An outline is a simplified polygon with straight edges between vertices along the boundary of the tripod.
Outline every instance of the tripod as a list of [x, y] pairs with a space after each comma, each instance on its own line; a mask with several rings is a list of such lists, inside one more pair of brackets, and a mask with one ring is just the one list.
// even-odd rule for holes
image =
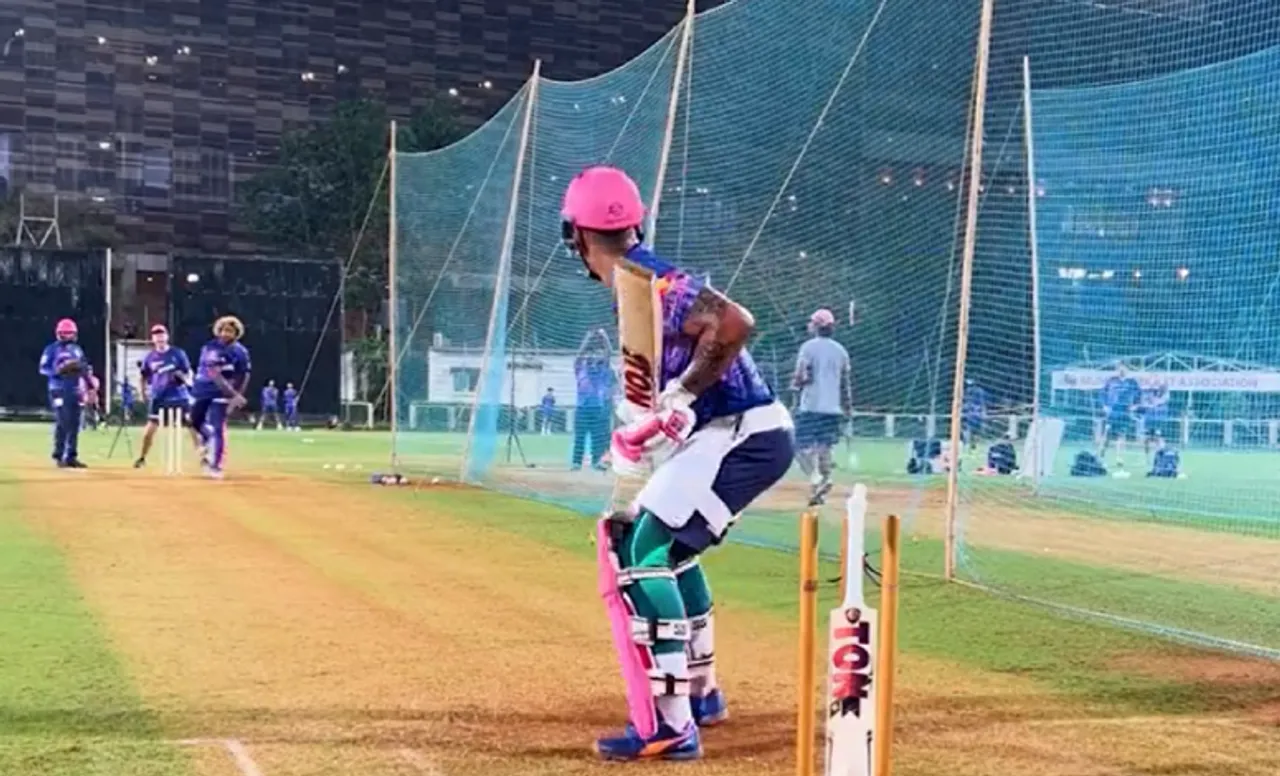
[[118, 411], [108, 413], [106, 421], [107, 428], [110, 429], [114, 417], [116, 425], [116, 432], [113, 438], [107, 454], [107, 459], [111, 459], [116, 448], [122, 436], [123, 436], [128, 452], [131, 461], [133, 457], [133, 450], [124, 409], [122, 406]]
[[518, 430], [518, 412], [515, 400], [515, 358], [513, 355], [508, 363], [511, 378], [508, 399], [508, 433], [506, 443], [506, 462], [511, 464], [513, 446], [519, 454], [521, 461], [526, 468], [535, 468], [535, 464], [529, 462], [523, 449]]

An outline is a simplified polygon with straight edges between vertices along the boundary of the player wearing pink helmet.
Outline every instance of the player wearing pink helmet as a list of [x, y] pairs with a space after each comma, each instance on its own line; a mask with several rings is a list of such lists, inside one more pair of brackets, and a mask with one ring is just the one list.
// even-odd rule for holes
[[77, 342], [78, 328], [73, 319], [63, 318], [55, 325], [55, 341], [47, 346], [42, 353], [39, 366], [39, 373], [47, 378], [50, 407], [55, 417], [54, 447], [52, 457], [60, 468], [85, 468], [78, 458], [78, 437], [82, 420], [81, 379], [90, 367], [85, 354]]
[[705, 283], [654, 254], [641, 240], [645, 210], [638, 186], [621, 170], [603, 166], [587, 169], [570, 182], [562, 208], [562, 236], [593, 278], [611, 287], [616, 266], [631, 264], [656, 275], [661, 299], [662, 351], [659, 357], [659, 396], [655, 410], [634, 418], [613, 434], [610, 455], [617, 473], [647, 472], [650, 461], [657, 467], [628, 510], [603, 515], [597, 527], [600, 584], [626, 687], [631, 721], [624, 733], [596, 740], [597, 754], [611, 760], [693, 759], [702, 753], [698, 728], [725, 720], [728, 711], [715, 677], [711, 592], [697, 559], [706, 548], [720, 543], [739, 514], [786, 473], [793, 459], [792, 422], [743, 346], [755, 328], [751, 313]]
[[835, 317], [829, 309], [821, 308], [811, 315], [808, 327], [811, 338], [802, 345], [798, 353], [792, 386], [799, 392], [796, 420], [797, 459], [803, 471], [811, 478], [811, 502], [820, 504], [831, 490], [833, 469], [832, 452], [841, 435], [841, 428], [851, 408], [850, 362], [846, 349], [834, 339]]

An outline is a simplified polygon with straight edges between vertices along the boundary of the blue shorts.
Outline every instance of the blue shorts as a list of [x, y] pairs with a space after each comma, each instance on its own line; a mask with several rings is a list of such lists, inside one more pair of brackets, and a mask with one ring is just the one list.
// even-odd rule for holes
[[1133, 435], [1134, 427], [1134, 418], [1128, 413], [1113, 413], [1106, 418], [1104, 430], [1104, 435], [1107, 440], [1128, 438]]
[[1156, 439], [1164, 436], [1163, 430], [1169, 421], [1167, 412], [1152, 413], [1143, 414], [1144, 428], [1145, 436], [1149, 439]]

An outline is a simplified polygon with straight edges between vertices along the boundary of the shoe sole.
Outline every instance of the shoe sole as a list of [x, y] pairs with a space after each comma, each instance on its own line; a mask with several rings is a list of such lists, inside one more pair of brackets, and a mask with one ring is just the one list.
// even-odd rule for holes
[[717, 714], [705, 717], [696, 721], [699, 728], [706, 728], [718, 726], [726, 722], [729, 718], [729, 711], [726, 709]]
[[704, 753], [700, 744], [696, 750], [686, 751], [665, 752], [660, 755], [648, 757], [628, 757], [610, 754], [602, 752], [597, 745], [593, 745], [594, 753], [602, 760], [608, 762], [630, 762], [653, 761], [688, 761], [702, 758]]

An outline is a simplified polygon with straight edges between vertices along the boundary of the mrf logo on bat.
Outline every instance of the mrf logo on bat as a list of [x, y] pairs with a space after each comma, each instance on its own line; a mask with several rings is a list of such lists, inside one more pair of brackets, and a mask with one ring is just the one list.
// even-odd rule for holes
[[834, 625], [830, 634], [830, 693], [828, 713], [830, 717], [842, 717], [849, 714], [861, 719], [872, 688], [873, 653], [871, 624], [863, 617], [861, 608], [845, 608], [843, 614], [847, 624]]
[[624, 391], [626, 402], [649, 411], [654, 408], [656, 393], [653, 376], [654, 372], [652, 362], [648, 356], [634, 351], [625, 345], [622, 346]]

